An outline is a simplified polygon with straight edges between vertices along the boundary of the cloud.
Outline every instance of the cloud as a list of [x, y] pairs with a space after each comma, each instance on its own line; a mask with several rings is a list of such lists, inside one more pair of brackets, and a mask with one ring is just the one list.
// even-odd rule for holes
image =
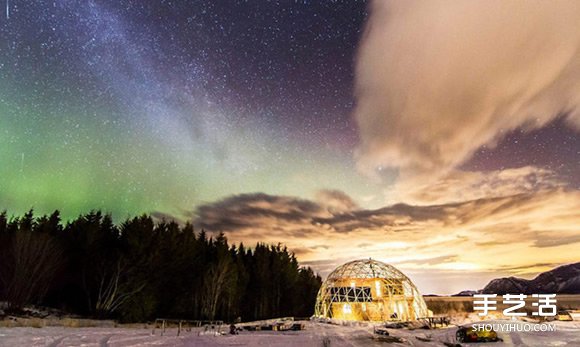
[[313, 245], [315, 246], [307, 247], [301, 247], [293, 248], [292, 251], [293, 252], [298, 256], [313, 253], [320, 249], [328, 249], [331, 247], [327, 245]]
[[267, 233], [279, 237], [304, 237], [311, 233], [317, 232], [319, 228], [313, 225], [313, 219], [332, 216], [323, 206], [309, 200], [286, 196], [276, 196], [259, 193], [253, 194], [244, 194], [232, 196], [215, 203], [199, 206], [196, 210], [194, 215], [196, 216], [195, 225], [207, 230], [217, 232], [233, 232], [244, 231], [251, 239], [262, 238], [262, 234], [267, 228]]
[[321, 205], [325, 207], [328, 211], [337, 213], [346, 212], [358, 209], [357, 203], [349, 196], [342, 191], [334, 190], [320, 190], [316, 195], [316, 201]]
[[445, 255], [443, 256], [434, 257], [432, 258], [420, 259], [412, 262], [413, 265], [435, 265], [439, 264], [452, 262], [458, 259], [457, 255]]
[[551, 232], [542, 232], [537, 234], [538, 235], [534, 243], [534, 247], [542, 248], [551, 247], [556, 247], [556, 246], [572, 244], [580, 242], [580, 233], [575, 233], [567, 235], [561, 235], [557, 238], [550, 238]]
[[257, 242], [282, 242], [297, 254], [301, 263], [325, 274], [339, 264], [348, 260], [371, 257], [394, 264], [407, 272], [426, 275], [421, 279], [426, 291], [454, 292], [465, 288], [466, 282], [449, 282], [447, 291], [443, 291], [443, 285], [425, 282], [428, 272], [441, 273], [440, 281], [449, 280], [474, 273], [479, 274], [477, 285], [482, 287], [490, 279], [515, 273], [529, 272], [538, 268], [538, 263], [555, 264], [577, 261], [575, 254], [580, 240], [577, 227], [580, 223], [580, 191], [552, 188], [543, 190], [443, 204], [423, 205], [396, 204], [377, 209], [356, 209], [348, 211], [329, 211], [324, 203], [288, 196], [274, 196], [260, 193], [238, 195], [198, 207], [195, 212], [194, 225], [212, 232], [225, 232], [230, 241], [251, 245]]
[[424, 183], [408, 181], [399, 182], [387, 192], [387, 199], [393, 201], [405, 201], [409, 203], [426, 204], [440, 204], [444, 203], [514, 195], [552, 189], [565, 186], [564, 182], [552, 170], [531, 166], [510, 169], [473, 172], [455, 170], [434, 181]]
[[524, 271], [524, 272], [531, 269], [540, 268], [546, 268], [551, 269], [559, 266], [563, 264], [557, 263], [533, 263], [535, 264], [531, 264], [522, 266], [506, 266], [502, 269], [513, 271]]
[[563, 115], [572, 126], [580, 128], [580, 3], [576, 1], [529, 2], [496, 0], [452, 2], [440, 0], [430, 1], [394, 1], [376, 0], [371, 3], [370, 14], [360, 46], [356, 63], [356, 120], [359, 127], [361, 142], [357, 153], [358, 165], [363, 172], [378, 177], [385, 171], [398, 173], [399, 180], [407, 184], [433, 182], [445, 176], [467, 159], [483, 144], [492, 145], [507, 132], [517, 128], [532, 129], [541, 127], [556, 117]]

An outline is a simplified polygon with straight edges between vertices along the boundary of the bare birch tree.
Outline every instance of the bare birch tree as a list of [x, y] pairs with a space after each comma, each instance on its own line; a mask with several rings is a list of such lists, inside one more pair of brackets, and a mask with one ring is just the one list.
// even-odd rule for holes
[[5, 294], [9, 310], [16, 311], [21, 309], [27, 304], [34, 304], [42, 299], [50, 288], [54, 276], [61, 264], [62, 251], [57, 243], [46, 234], [27, 231], [18, 231], [11, 237], [11, 242], [2, 258], [5, 263], [0, 278], [5, 289]]
[[229, 257], [223, 257], [218, 260], [217, 264], [213, 264], [206, 273], [203, 284], [202, 313], [211, 320], [215, 318], [219, 302], [223, 295], [227, 287], [231, 284], [232, 262]]

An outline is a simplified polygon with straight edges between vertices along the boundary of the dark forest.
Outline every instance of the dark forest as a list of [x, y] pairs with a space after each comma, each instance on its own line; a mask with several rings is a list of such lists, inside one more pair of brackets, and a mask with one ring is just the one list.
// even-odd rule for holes
[[161, 317], [168, 318], [244, 321], [276, 317], [291, 316], [303, 317], [312, 315], [316, 295], [322, 279], [309, 268], [300, 267], [295, 256], [282, 245], [257, 244], [251, 249], [242, 245], [230, 245], [223, 234], [212, 236], [203, 230], [196, 232], [191, 224], [181, 225], [173, 221], [157, 221], [147, 214], [115, 224], [111, 216], [95, 210], [64, 224], [57, 211], [49, 215], [35, 217], [32, 210], [22, 216], [8, 218], [6, 212], [0, 213], [0, 301], [6, 302], [6, 313], [19, 313], [26, 305], [37, 305], [55, 308], [69, 314], [106, 319], [117, 319], [122, 322], [142, 322]]

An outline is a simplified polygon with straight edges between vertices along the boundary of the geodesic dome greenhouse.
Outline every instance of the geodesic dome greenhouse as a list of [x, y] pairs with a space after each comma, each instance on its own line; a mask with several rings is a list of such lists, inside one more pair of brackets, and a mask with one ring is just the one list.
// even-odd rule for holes
[[314, 317], [343, 320], [366, 321], [410, 321], [429, 316], [429, 311], [421, 295], [409, 278], [393, 266], [374, 260], [369, 259], [351, 261], [340, 266], [330, 273], [318, 292]]

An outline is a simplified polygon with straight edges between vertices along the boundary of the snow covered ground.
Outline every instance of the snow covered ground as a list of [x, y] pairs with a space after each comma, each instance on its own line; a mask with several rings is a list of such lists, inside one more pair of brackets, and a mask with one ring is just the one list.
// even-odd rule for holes
[[[248, 332], [244, 331], [237, 335], [210, 336], [206, 335], [199, 335], [200, 330], [184, 331], [178, 338], [176, 329], [168, 329], [162, 337], [158, 328], [153, 335], [151, 329], [105, 328], [75, 328], [55, 327], [33, 328], [0, 328], [0, 346], [48, 346], [52, 347], [77, 346], [94, 346], [98, 347], [111, 346], [125, 347], [136, 346], [261, 346], [276, 347], [297, 346], [301, 347], [316, 346], [326, 347], [390, 346], [443, 346], [443, 342], [454, 342], [456, 328], [428, 330], [389, 329], [391, 336], [401, 338], [401, 342], [390, 342], [379, 341], [373, 338], [372, 327], [342, 326], [311, 322], [306, 322], [306, 329], [302, 331], [284, 332], [266, 331]], [[580, 322], [554, 322], [557, 332], [515, 332], [497, 334], [505, 341], [496, 343], [462, 344], [466, 346], [473, 345], [486, 346], [580, 346]], [[428, 338], [431, 342], [420, 340], [416, 337], [423, 339]], [[530, 324], [519, 321], [517, 324]], [[490, 321], [490, 323], [497, 323], [501, 321]]]

